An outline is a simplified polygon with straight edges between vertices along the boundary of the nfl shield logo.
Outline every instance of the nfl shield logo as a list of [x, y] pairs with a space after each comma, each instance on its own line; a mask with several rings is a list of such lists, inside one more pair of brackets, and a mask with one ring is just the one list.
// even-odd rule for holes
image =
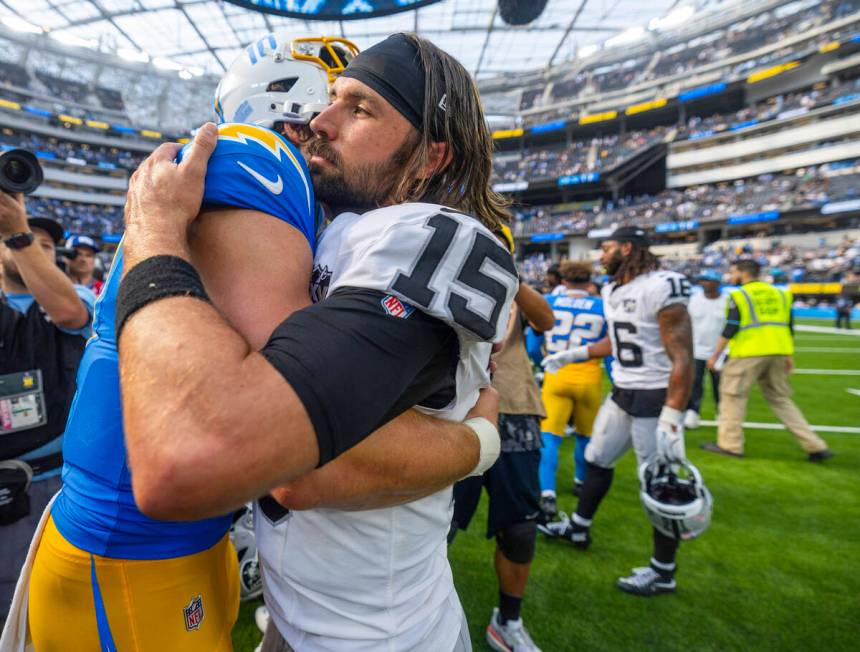
[[199, 595], [192, 599], [188, 605], [184, 609], [185, 626], [187, 631], [191, 631], [199, 628], [204, 616], [204, 612], [202, 602], [202, 595]]
[[396, 297], [392, 295], [387, 295], [382, 299], [381, 303], [386, 312], [391, 316], [404, 319], [409, 317], [414, 312], [415, 308], [402, 302]]

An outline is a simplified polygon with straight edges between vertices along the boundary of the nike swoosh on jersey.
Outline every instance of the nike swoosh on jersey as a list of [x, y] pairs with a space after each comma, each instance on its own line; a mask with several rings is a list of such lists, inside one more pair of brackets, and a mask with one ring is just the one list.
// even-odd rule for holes
[[269, 179], [240, 161], [236, 161], [238, 165], [252, 176], [274, 195], [280, 195], [283, 189], [283, 180], [279, 174], [274, 181]]

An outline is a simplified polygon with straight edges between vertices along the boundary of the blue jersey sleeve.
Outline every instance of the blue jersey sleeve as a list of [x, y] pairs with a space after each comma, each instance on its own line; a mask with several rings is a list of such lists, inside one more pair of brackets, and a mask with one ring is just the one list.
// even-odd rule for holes
[[542, 347], [544, 339], [543, 333], [539, 334], [530, 327], [525, 328], [525, 344], [527, 353], [532, 361], [539, 367], [543, 357]]
[[[312, 184], [304, 160], [298, 151], [278, 133], [259, 126], [234, 123], [219, 124], [219, 140], [209, 160], [205, 182], [203, 207], [222, 207], [227, 206], [263, 212], [288, 223], [304, 234], [314, 251], [316, 243], [316, 212]], [[190, 145], [186, 145], [180, 153], [179, 160]]]

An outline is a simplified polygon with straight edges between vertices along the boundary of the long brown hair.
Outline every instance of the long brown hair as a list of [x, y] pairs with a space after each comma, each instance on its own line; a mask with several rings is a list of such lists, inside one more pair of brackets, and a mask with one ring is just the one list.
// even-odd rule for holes
[[656, 270], [660, 268], [660, 261], [658, 257], [649, 250], [648, 246], [635, 242], [631, 242], [631, 251], [629, 255], [623, 258], [618, 268], [612, 278], [612, 280], [620, 285], [631, 281], [638, 276], [645, 273]]
[[[447, 206], [479, 218], [489, 229], [494, 230], [510, 220], [509, 202], [491, 188], [493, 142], [485, 119], [477, 88], [471, 76], [458, 61], [429, 41], [414, 34], [404, 34], [415, 46], [425, 73], [425, 90], [423, 126], [416, 145], [403, 168], [404, 173], [392, 192], [395, 203], [414, 201], [427, 201]], [[434, 140], [445, 141], [452, 155], [451, 161], [426, 178], [421, 178], [421, 170], [426, 166]]]

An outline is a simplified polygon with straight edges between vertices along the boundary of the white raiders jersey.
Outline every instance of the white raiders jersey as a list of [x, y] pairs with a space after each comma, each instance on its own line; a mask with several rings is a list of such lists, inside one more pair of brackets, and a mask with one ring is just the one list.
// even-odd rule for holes
[[[363, 511], [324, 509], [291, 512], [272, 522], [255, 502], [256, 532], [268, 608], [277, 627], [294, 648], [303, 652], [398, 650], [448, 652], [457, 642], [463, 617], [447, 558], [446, 536], [452, 516], [452, 492], [450, 488], [403, 506]], [[458, 335], [460, 354], [456, 377], [456, 397], [445, 409], [424, 411], [448, 420], [461, 421], [477, 400], [479, 389], [489, 384], [488, 365], [492, 341], [503, 339], [518, 281], [510, 254], [478, 220], [436, 205], [415, 203], [374, 210], [362, 215], [344, 213], [323, 231], [315, 257], [312, 296], [316, 302], [340, 287], [357, 287], [381, 291], [450, 324]]]
[[662, 308], [675, 303], [687, 305], [690, 295], [690, 283], [684, 275], [676, 272], [659, 270], [639, 275], [630, 282], [619, 286], [612, 282], [603, 287], [602, 295], [614, 359], [612, 367], [613, 384], [624, 389], [660, 389], [668, 387], [671, 370], [671, 362], [666, 352], [660, 335], [657, 314]]

